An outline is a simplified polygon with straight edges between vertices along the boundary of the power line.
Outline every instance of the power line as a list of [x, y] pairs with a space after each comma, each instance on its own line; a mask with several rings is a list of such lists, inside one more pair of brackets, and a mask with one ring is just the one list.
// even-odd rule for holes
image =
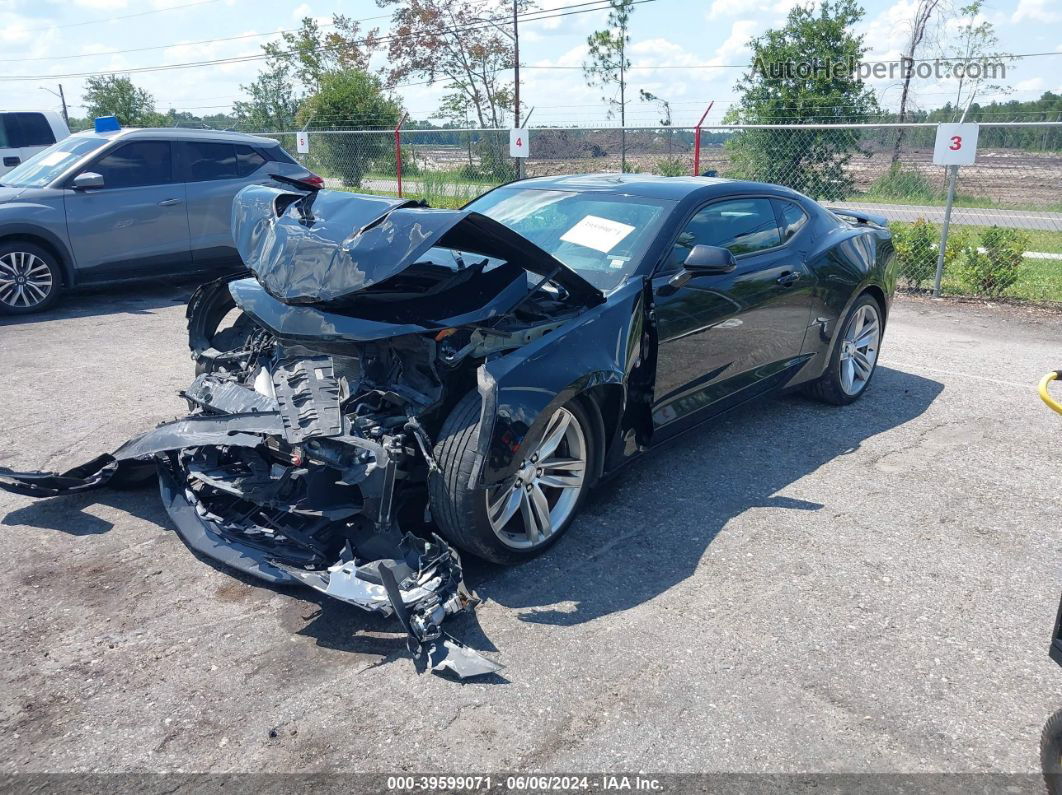
[[[167, 44], [119, 50], [56, 56], [49, 56], [29, 58], [22, 58], [0, 59], [0, 63], [13, 63], [29, 61], [51, 61], [98, 57], [169, 49], [177, 47], [186, 47], [274, 36], [279, 36], [290, 33], [296, 33], [299, 28], [291, 28], [259, 33], [250, 33], [227, 37], [187, 42], [176, 42]], [[389, 18], [391, 15], [380, 15], [372, 17], [351, 20], [355, 24]], [[336, 27], [334, 23], [319, 25], [320, 29]], [[205, 0], [205, 2], [215, 2], [218, 0]]]
[[[101, 76], [167, 71], [263, 60], [274, 56], [266, 53], [147, 67], [136, 67], [99, 71], [53, 74], [42, 77], [19, 75], [0, 75], [0, 81], [15, 82], [34, 82]], [[544, 11], [531, 11], [519, 16], [520, 21], [532, 22], [603, 10], [610, 7], [608, 0], [591, 0]], [[479, 30], [494, 26], [498, 22], [508, 22], [512, 17], [501, 17], [492, 19], [485, 19], [474, 24], [434, 30], [431, 35], [442, 35]], [[422, 38], [424, 34], [395, 34], [316, 48], [316, 52], [332, 50], [347, 46], [372, 42], [379, 43], [414, 38]], [[634, 0], [633, 5], [639, 5], [659, 0]], [[296, 55], [296, 49], [279, 53], [283, 55]], [[210, 3], [216, 0], [201, 0]], [[583, 6], [595, 6], [590, 9]]]

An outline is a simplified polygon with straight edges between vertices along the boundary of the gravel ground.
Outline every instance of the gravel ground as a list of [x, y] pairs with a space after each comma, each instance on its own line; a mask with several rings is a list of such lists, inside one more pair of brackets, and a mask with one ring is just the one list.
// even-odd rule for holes
[[[587, 770], [833, 772], [1035, 772], [1040, 728], [1062, 701], [1062, 672], [1045, 653], [1060, 593], [1060, 419], [1041, 406], [1032, 388], [1043, 371], [1058, 366], [1062, 315], [898, 299], [875, 380], [864, 401], [840, 410], [789, 396], [740, 411], [646, 459], [600, 490], [563, 541], [534, 562], [509, 570], [469, 561], [468, 580], [486, 600], [475, 615], [452, 622], [451, 632], [506, 664], [501, 678], [465, 684], [415, 673], [394, 626], [309, 591], [269, 589], [195, 559], [172, 532], [155, 491], [142, 490], [34, 501], [0, 492], [0, 525], [9, 569], [0, 586], [0, 774], [48, 771], [394, 771]], [[192, 378], [183, 336], [183, 287], [75, 295], [47, 316], [0, 324], [5, 422], [0, 427], [0, 464], [18, 468], [64, 468], [116, 447], [130, 435], [182, 412], [175, 392]]]

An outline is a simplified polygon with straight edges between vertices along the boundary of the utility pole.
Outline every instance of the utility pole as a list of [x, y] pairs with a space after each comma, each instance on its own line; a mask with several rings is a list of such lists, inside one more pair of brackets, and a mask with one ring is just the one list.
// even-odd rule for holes
[[[518, 24], [518, 6], [519, 0], [513, 0], [513, 30], [514, 52], [514, 128], [519, 129], [521, 109], [520, 102], [520, 58]], [[517, 158], [517, 179], [524, 179], [524, 158]]]
[[621, 46], [620, 51], [620, 94], [621, 116], [621, 173], [626, 173], [626, 136], [625, 113], [625, 50], [626, 28], [626, 20], [621, 28], [620, 42]]
[[59, 95], [61, 100], [63, 117], [65, 122], [69, 129], [69, 119], [67, 107], [65, 100], [65, 96], [63, 90], [62, 83], [58, 84], [59, 91]]

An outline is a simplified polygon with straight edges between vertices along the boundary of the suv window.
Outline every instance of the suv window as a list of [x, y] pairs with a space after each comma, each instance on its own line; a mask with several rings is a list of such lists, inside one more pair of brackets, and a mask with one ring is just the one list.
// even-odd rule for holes
[[6, 144], [0, 141], [0, 145], [11, 147], [25, 147], [50, 146], [56, 142], [54, 134], [47, 120], [42, 113], [20, 112], [18, 113], [2, 113], [4, 133], [2, 137], [6, 137]]
[[263, 165], [267, 162], [266, 158], [256, 150], [249, 146], [243, 145], [237, 145], [236, 150], [238, 173], [240, 177], [246, 177], [258, 170]]
[[186, 141], [181, 144], [183, 155], [184, 169], [186, 181], [192, 182], [233, 179], [238, 176], [236, 150], [234, 144], [202, 141]]
[[688, 223], [677, 239], [673, 252], [673, 264], [682, 265], [694, 245], [702, 244], [727, 248], [736, 255], [746, 254], [775, 247], [781, 243], [777, 221], [771, 201], [765, 198], [750, 198], [716, 202], [700, 210]]
[[808, 217], [804, 210], [793, 202], [785, 201], [778, 201], [782, 223], [782, 230], [783, 242], [788, 242], [805, 224], [808, 220]]
[[100, 173], [104, 180], [104, 189], [134, 187], [172, 183], [173, 179], [171, 144], [167, 141], [136, 141], [122, 145], [90, 165], [85, 170]]

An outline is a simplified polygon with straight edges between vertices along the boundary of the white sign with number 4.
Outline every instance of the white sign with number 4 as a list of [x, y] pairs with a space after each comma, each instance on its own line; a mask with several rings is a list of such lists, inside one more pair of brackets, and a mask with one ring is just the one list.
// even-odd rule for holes
[[975, 161], [979, 127], [977, 123], [938, 124], [934, 150], [933, 163], [937, 165], [952, 166], [972, 165]]
[[518, 129], [514, 128], [510, 130], [510, 157], [516, 157], [527, 158], [529, 154], [528, 130], [525, 128]]

